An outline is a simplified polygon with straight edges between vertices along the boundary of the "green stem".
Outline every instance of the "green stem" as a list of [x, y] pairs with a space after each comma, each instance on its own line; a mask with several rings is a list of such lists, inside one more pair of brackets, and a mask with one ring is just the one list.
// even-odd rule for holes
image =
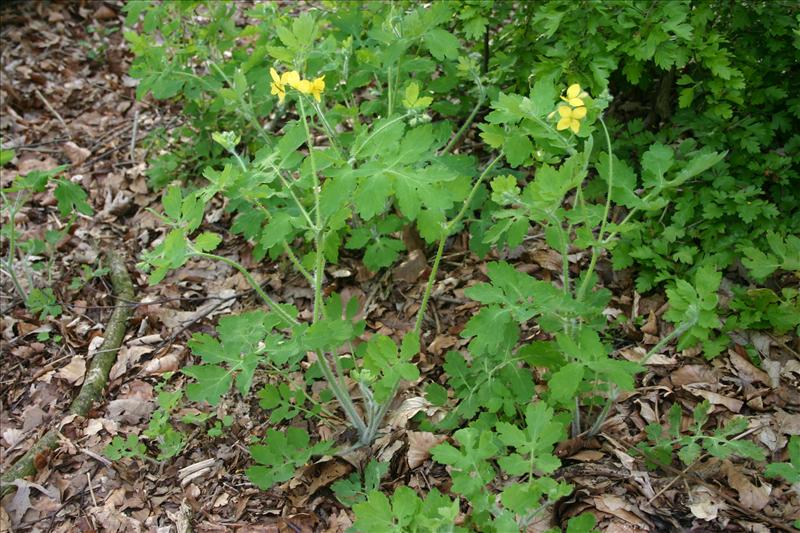
[[[446, 239], [465, 215], [479, 187], [487, 177], [490, 171], [503, 155], [499, 155], [490, 161], [474, 185], [463, 205], [459, 212], [445, 227], [439, 241], [431, 272], [428, 278], [422, 301], [418, 311], [413, 332], [419, 336], [423, 319], [442, 256]], [[380, 407], [375, 415], [371, 418], [367, 431], [361, 440], [361, 444], [367, 445], [375, 438], [382, 422], [396, 395], [399, 386], [399, 382], [394, 387], [387, 399]]]
[[443, 232], [438, 244], [437, 250], [432, 267], [423, 295], [422, 301], [419, 309], [417, 315], [414, 329], [414, 333], [420, 334], [421, 330], [422, 322], [424, 318], [424, 312], [427, 307], [440, 262], [442, 256], [447, 236], [447, 232]]
[[267, 146], [272, 147], [272, 142], [263, 130], [263, 128], [256, 118], [251, 101], [245, 101], [235, 90], [231, 81], [220, 67], [213, 61], [209, 61], [209, 65], [213, 67], [217, 71], [236, 94], [240, 105], [235, 111], [246, 118], [250, 123], [250, 124], [258, 133]]
[[478, 189], [488, 175], [490, 171], [503, 155], [498, 155], [488, 163], [469, 193], [460, 210], [457, 214], [445, 227], [440, 238], [432, 269], [428, 279], [421, 304], [417, 314], [414, 330], [415, 333], [420, 334], [422, 323], [433, 285], [435, 281], [440, 261], [443, 254], [444, 246], [446, 240], [465, 215], [471, 204]]
[[[311, 275], [302, 265], [285, 239], [282, 242], [284, 250], [295, 267], [307, 280], [313, 287], [313, 279]], [[309, 216], [297, 198], [288, 186], [284, 185], [285, 188], [289, 189], [292, 196], [295, 200], [311, 226], [314, 227]], [[244, 172], [246, 172], [247, 168], [243, 160], [235, 150], [230, 151], [237, 161]], [[261, 203], [256, 203], [257, 207], [264, 212], [269, 221], [272, 217], [268, 210]], [[283, 183], [283, 178], [280, 173], [280, 168], [272, 167], [281, 180]]]
[[604, 235], [609, 216], [614, 182], [613, 167], [613, 155], [610, 137], [606, 125], [601, 117], [600, 122], [603, 128], [606, 140], [608, 151], [608, 177], [607, 196], [603, 214], [596, 244], [592, 248], [592, 255], [584, 279], [579, 288], [576, 298], [578, 301], [582, 300], [588, 288], [589, 283], [597, 262], [604, 240]]
[[321, 123], [327, 134], [331, 145], [339, 159], [343, 159], [342, 151], [338, 145], [337, 137], [333, 129], [330, 125], [321, 107], [317, 102], [312, 100], [312, 105], [321, 122]]
[[319, 364], [323, 374], [330, 388], [342, 407], [347, 417], [358, 432], [362, 442], [364, 436], [368, 434], [367, 426], [358, 414], [354, 404], [348, 391], [341, 385], [331, 369], [330, 364], [325, 357], [324, 353], [317, 351], [316, 353]]
[[232, 267], [241, 273], [259, 296], [269, 307], [273, 311], [281, 317], [286, 322], [295, 326], [299, 325], [300, 323], [283, 310], [273, 299], [269, 297], [259, 284], [253, 277], [246, 268], [236, 261], [219, 255], [209, 253], [193, 251], [189, 255], [220, 261]]
[[526, 116], [526, 118], [530, 118], [539, 124], [539, 125], [548, 130], [557, 138], [561, 141], [562, 146], [570, 155], [574, 155], [578, 152], [572, 145], [568, 143], [564, 137], [555, 129], [551, 125], [544, 121], [540, 118], [531, 114]]
[[323, 312], [322, 297], [322, 279], [324, 263], [323, 246], [323, 232], [321, 215], [320, 200], [321, 188], [317, 174], [316, 165], [314, 154], [313, 141], [305, 111], [304, 98], [301, 96], [298, 100], [300, 105], [301, 115], [307, 139], [313, 184], [313, 190], [315, 206], [315, 218], [316, 222], [314, 232], [315, 251], [316, 255], [314, 273], [314, 300], [312, 316], [313, 323], [321, 317]]
[[388, 68], [387, 82], [388, 90], [388, 97], [387, 116], [391, 116], [393, 109], [393, 101], [392, 78], [392, 67], [391, 64]]
[[470, 114], [462, 126], [440, 153], [439, 155], [449, 153], [451, 149], [458, 143], [474, 120], [477, 113], [482, 106], [485, 100], [485, 90], [479, 76], [476, 74], [475, 78], [479, 91], [479, 96], [478, 101]]

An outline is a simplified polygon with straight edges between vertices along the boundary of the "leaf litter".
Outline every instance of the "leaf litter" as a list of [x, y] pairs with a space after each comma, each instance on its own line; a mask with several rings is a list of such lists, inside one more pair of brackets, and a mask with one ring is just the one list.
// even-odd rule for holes
[[[328, 458], [302, 468], [291, 481], [265, 492], [252, 486], [243, 473], [250, 460], [244, 445], [271, 425], [257, 404], [225, 399], [217, 412], [234, 416], [235, 422], [220, 438], [194, 431], [191, 444], [169, 464], [128, 458], [110, 464], [99, 459], [114, 435], [143, 435], [156, 404], [160, 375], [178, 370], [187, 358], [186, 342], [192, 333], [211, 331], [215, 316], [250, 309], [256, 305], [244, 280], [219, 265], [197, 261], [152, 289], [140, 273], [136, 282], [141, 301], [109, 383], [105, 402], [86, 419], [63, 420], [63, 410], [83, 379], [87, 361], [115, 302], [103, 280], [92, 280], [76, 294], [58, 292], [66, 312], [58, 319], [41, 320], [18, 306], [3, 314], [4, 367], [1, 385], [2, 464], [6, 468], [51, 424], [61, 420], [61, 444], [53, 453], [38, 459], [39, 472], [33, 481], [18, 481], [16, 493], [1, 500], [0, 530], [31, 531], [190, 531], [277, 531], [347, 531], [353, 519], [332, 494], [331, 485], [366, 465]], [[726, 357], [708, 363], [690, 351], [665, 350], [648, 361], [646, 378], [636, 392], [620, 399], [596, 440], [570, 443], [560, 475], [577, 487], [574, 497], [544, 514], [559, 521], [589, 510], [604, 531], [663, 531], [690, 523], [716, 531], [733, 522], [748, 531], [764, 531], [759, 515], [780, 523], [800, 515], [800, 494], [777, 480], [767, 481], [752, 462], [702, 460], [681, 471], [649, 471], [627, 451], [642, 439], [647, 423], [666, 423], [667, 407], [677, 402], [688, 415], [703, 398], [712, 404], [712, 425], [721, 426], [737, 413], [746, 413], [750, 428], [776, 461], [784, 460], [789, 436], [800, 435], [800, 373], [796, 339], [777, 340], [752, 332], [750, 341], [762, 357], [762, 370], [753, 365], [742, 344], [735, 344]], [[157, 205], [157, 195], [149, 191], [144, 176], [144, 150], [128, 151], [135, 123], [141, 133], [179, 120], [173, 108], [133, 99], [135, 81], [124, 75], [131, 57], [119, 31], [104, 37], [109, 50], [101, 63], [88, 58], [88, 49], [75, 44], [86, 37], [87, 22], [118, 29], [121, 23], [119, 2], [44, 5], [38, 2], [14, 7], [2, 30], [4, 75], [3, 144], [18, 149], [13, 172], [3, 170], [2, 186], [13, 176], [69, 163], [68, 177], [86, 187], [97, 217], [78, 219], [78, 229], [61, 244], [54, 274], [64, 288], [84, 264], [99, 267], [96, 249], [122, 242], [132, 259], [159, 237], [159, 223], [146, 208]], [[392, 431], [370, 451], [391, 466], [380, 487], [390, 492], [398, 486], [447, 489], [447, 471], [430, 458], [430, 449], [448, 437], [415, 429], [411, 419], [421, 414], [436, 421], [447, 413], [447, 404], [433, 406], [422, 393], [425, 383], [438, 383], [444, 352], [465, 347], [459, 334], [477, 306], [464, 296], [464, 288], [486, 278], [485, 262], [468, 253], [461, 240], [448, 253], [460, 254], [457, 261], [444, 261], [442, 275], [434, 288], [433, 309], [437, 318], [424, 340], [420, 363], [423, 377], [403, 392], [390, 420]], [[346, 258], [332, 275], [338, 291], [351, 291], [372, 331], [390, 336], [411, 329], [416, 300], [403, 295], [422, 293], [427, 262], [420, 247], [412, 250], [387, 277], [372, 277], [359, 262]], [[665, 332], [663, 295], [641, 298], [623, 272], [603, 277], [614, 294], [609, 317], [630, 316], [623, 342], [655, 345]], [[539, 239], [505, 256], [520, 270], [549, 281], [561, 268], [561, 257]], [[264, 265], [256, 273], [287, 301], [307, 310], [310, 296], [277, 265]], [[19, 213], [21, 231], [33, 233], [55, 203], [49, 192]], [[250, 251], [234, 240], [225, 252], [247, 261]], [[640, 347], [620, 348], [623, 358], [639, 362], [644, 354]], [[311, 429], [330, 437], [344, 429], [338, 423]], [[63, 343], [36, 340], [44, 334], [62, 336]], [[522, 338], [535, 338], [540, 333], [532, 325]], [[197, 414], [201, 411], [189, 404], [182, 413]], [[632, 326], [637, 317], [643, 317], [642, 327]], [[569, 256], [571, 264], [585, 259]]]

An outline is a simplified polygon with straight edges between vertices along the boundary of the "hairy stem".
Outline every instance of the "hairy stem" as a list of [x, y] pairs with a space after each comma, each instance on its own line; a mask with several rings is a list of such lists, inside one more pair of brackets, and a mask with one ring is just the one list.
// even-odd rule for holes
[[314, 300], [312, 316], [313, 323], [323, 316], [322, 293], [322, 280], [324, 264], [323, 245], [323, 233], [320, 204], [320, 199], [321, 189], [319, 179], [317, 175], [316, 164], [314, 154], [314, 145], [305, 111], [304, 98], [301, 96], [299, 100], [301, 115], [306, 135], [313, 182], [313, 189], [315, 208], [315, 229], [314, 233], [315, 251], [315, 264], [313, 278]]
[[472, 111], [464, 123], [440, 153], [439, 155], [449, 153], [453, 148], [461, 139], [474, 120], [477, 113], [484, 103], [486, 94], [479, 75], [475, 75], [475, 79], [479, 92], [479, 97], [477, 102]]
[[613, 167], [613, 154], [611, 144], [610, 136], [604, 121], [600, 118], [600, 122], [603, 128], [607, 145], [608, 153], [608, 177], [607, 196], [602, 219], [598, 234], [597, 241], [592, 248], [592, 255], [584, 279], [575, 298], [580, 301], [584, 297], [601, 251], [604, 240], [604, 235], [610, 211], [611, 201], [614, 182]]

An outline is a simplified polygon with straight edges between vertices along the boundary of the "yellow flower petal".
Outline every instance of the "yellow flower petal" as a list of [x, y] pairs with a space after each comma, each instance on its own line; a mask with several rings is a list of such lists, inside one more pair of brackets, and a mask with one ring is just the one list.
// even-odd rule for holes
[[278, 74], [276, 70], [274, 68], [270, 68], [270, 75], [273, 81], [278, 84], [281, 84], [281, 78]]
[[303, 79], [298, 81], [292, 85], [295, 89], [304, 94], [311, 94], [313, 86], [311, 81]]
[[585, 105], [584, 104], [583, 100], [581, 98], [575, 97], [576, 98], [571, 98], [567, 100], [570, 105], [574, 107], [577, 107]]
[[283, 103], [285, 96], [285, 91], [282, 85], [274, 82], [271, 85], [271, 95], [278, 95], [280, 103]]
[[572, 115], [572, 110], [570, 107], [566, 106], [560, 106], [559, 105], [558, 110], [559, 115], [563, 118], [570, 118]]
[[569, 126], [572, 131], [577, 134], [579, 131], [580, 127], [580, 123], [577, 119], [572, 119]]
[[325, 88], [324, 75], [315, 79], [311, 83], [311, 91], [316, 101], [319, 102], [321, 101], [321, 93]]
[[556, 127], [558, 131], [564, 130], [570, 127], [571, 123], [571, 119], [568, 117], [564, 117], [559, 120]]
[[581, 107], [577, 107], [572, 110], [572, 115], [571, 113], [572, 118], [580, 120], [581, 119], [585, 118], [587, 114], [587, 108], [582, 106]]
[[287, 84], [296, 89], [296, 85], [300, 80], [300, 74], [296, 71], [289, 71], [281, 75], [281, 81], [283, 84]]
[[567, 90], [567, 98], [571, 99], [574, 98], [578, 97], [581, 91], [581, 89], [580, 85], [576, 83], [577, 84], [572, 84]]

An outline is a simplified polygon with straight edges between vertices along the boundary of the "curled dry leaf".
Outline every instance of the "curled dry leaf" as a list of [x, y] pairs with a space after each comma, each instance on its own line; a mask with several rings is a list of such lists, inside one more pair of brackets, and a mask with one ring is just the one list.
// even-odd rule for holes
[[145, 375], [156, 374], [161, 374], [167, 372], [173, 372], [178, 370], [181, 363], [180, 352], [173, 351], [162, 357], [149, 361], [143, 366], [142, 371]]
[[63, 147], [64, 152], [67, 156], [73, 165], [79, 165], [88, 159], [91, 154], [91, 151], [85, 148], [80, 147], [76, 143], [69, 141], [64, 144]]
[[109, 376], [109, 380], [114, 380], [124, 375], [127, 370], [137, 364], [143, 355], [147, 354], [153, 351], [153, 347], [144, 345], [138, 345], [124, 346], [119, 351], [117, 359], [110, 372]]
[[444, 414], [443, 409], [433, 406], [426, 398], [417, 396], [406, 399], [393, 414], [389, 422], [392, 427], [399, 428], [405, 428], [409, 420], [418, 413], [424, 411], [430, 417], [436, 417]]
[[[627, 348], [620, 350], [619, 353], [627, 360], [635, 362], [639, 362], [643, 360], [647, 352], [644, 348], [637, 346], [638, 347]], [[650, 357], [646, 364], [653, 366], [677, 365], [677, 358], [673, 357], [669, 357], [663, 354], [656, 353]]]
[[57, 374], [58, 377], [65, 380], [71, 384], [77, 385], [83, 382], [84, 377], [86, 370], [86, 360], [81, 356], [76, 356], [71, 359], [69, 364], [59, 370]]
[[712, 494], [707, 488], [701, 485], [696, 485], [690, 492], [690, 500], [689, 509], [694, 516], [702, 520], [709, 521], [716, 519], [720, 510], [727, 508], [727, 505], [720, 500], [717, 496]]
[[736, 370], [738, 377], [748, 384], [758, 382], [765, 384], [771, 387], [777, 386], [777, 384], [773, 384], [772, 380], [768, 374], [762, 370], [754, 366], [751, 362], [734, 350], [730, 348], [729, 352], [730, 362]]
[[430, 456], [430, 450], [435, 446], [445, 441], [447, 437], [442, 435], [438, 435], [428, 432], [419, 432], [409, 431], [407, 434], [409, 446], [407, 453], [407, 460], [410, 468], [414, 469], [422, 465]]
[[641, 331], [646, 334], [654, 336], [658, 334], [658, 329], [655, 312], [651, 310], [649, 314], [648, 319], [645, 324], [641, 327]]

